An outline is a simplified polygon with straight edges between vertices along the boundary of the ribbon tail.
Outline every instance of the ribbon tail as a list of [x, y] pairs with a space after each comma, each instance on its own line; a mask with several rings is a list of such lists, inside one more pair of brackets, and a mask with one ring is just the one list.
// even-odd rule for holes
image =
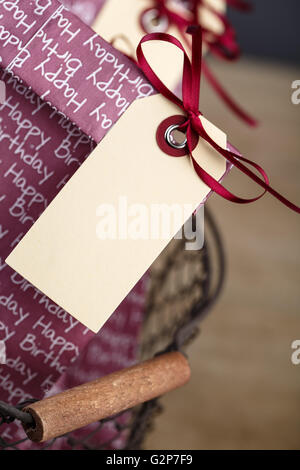
[[[198, 163], [193, 156], [191, 146], [190, 144], [192, 131], [190, 125], [187, 130], [187, 138], [189, 151], [192, 162], [194, 169], [199, 177], [209, 188], [228, 201], [240, 204], [245, 204], [252, 203], [257, 201], [265, 195], [266, 189], [259, 195], [253, 198], [242, 198], [234, 194], [228, 190], [218, 181], [202, 168]], [[220, 154], [219, 149], [225, 150], [219, 147], [212, 139], [210, 143], [209, 137], [206, 133], [204, 129], [200, 120], [199, 121], [199, 127], [197, 130], [201, 138], [202, 137], [213, 147], [217, 146]], [[254, 165], [258, 170], [261, 174], [266, 182], [269, 182], [268, 178], [264, 170], [254, 163]], [[229, 158], [225, 157], [234, 165], [236, 165], [234, 159]], [[193, 127], [195, 131], [198, 126], [194, 125]], [[247, 167], [245, 168], [249, 171]]]
[[235, 114], [246, 123], [251, 126], [256, 127], [259, 123], [253, 118], [237, 104], [234, 100], [225, 90], [220, 83], [215, 77], [204, 60], [202, 63], [202, 69], [204, 74], [206, 78], [210, 84], [220, 97]]
[[252, 198], [242, 198], [235, 195], [228, 190], [220, 183], [202, 168], [196, 161], [193, 156], [192, 159], [193, 166], [197, 174], [204, 183], [220, 196], [227, 200], [231, 202], [242, 204], [246, 204], [250, 203], [255, 202], [261, 198], [265, 195], [266, 191], [256, 197]]
[[232, 40], [230, 45], [229, 42], [229, 38], [224, 37], [219, 39], [216, 43], [207, 43], [209, 44], [209, 48], [212, 53], [213, 54], [220, 58], [224, 60], [231, 61], [235, 61], [239, 59], [241, 54], [241, 52], [239, 46], [234, 42]]
[[[225, 15], [221, 13], [214, 8], [206, 4], [205, 8], [217, 18], [222, 24], [224, 30], [222, 34], [215, 34], [208, 30], [202, 27], [203, 32], [211, 36], [212, 35], [215, 39], [214, 41], [210, 40], [206, 42], [211, 52], [216, 55], [222, 59], [230, 61], [234, 61], [240, 58], [241, 52], [240, 48], [237, 43], [235, 31]], [[197, 22], [200, 23], [199, 15], [197, 15]]]
[[[283, 196], [269, 185], [269, 180], [265, 171], [256, 163], [221, 147], [211, 139], [204, 129], [199, 118], [199, 123], [194, 122], [193, 126], [200, 136], [205, 140], [216, 150], [237, 168], [264, 189], [264, 192], [256, 198], [249, 199], [239, 198], [231, 193], [202, 169], [194, 159], [192, 155], [193, 163], [196, 171], [199, 176], [203, 175], [206, 181], [213, 184], [217, 189], [217, 193], [226, 199], [238, 203], [249, 203], [254, 202], [262, 197], [267, 192], [274, 196], [277, 199], [286, 206], [297, 213], [300, 213], [300, 207], [294, 204]], [[254, 167], [262, 176], [263, 180], [252, 171], [248, 167], [242, 163], [242, 161]], [[209, 183], [208, 185], [214, 190], [215, 190]], [[190, 141], [190, 135], [188, 140]]]

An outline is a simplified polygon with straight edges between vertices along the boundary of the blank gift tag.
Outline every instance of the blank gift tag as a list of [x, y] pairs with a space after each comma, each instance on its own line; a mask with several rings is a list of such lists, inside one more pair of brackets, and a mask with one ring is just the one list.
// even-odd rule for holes
[[[150, 213], [153, 204], [189, 204], [194, 211], [211, 190], [197, 176], [188, 157], [174, 158], [164, 153], [156, 144], [156, 130], [163, 120], [178, 113], [178, 108], [164, 99], [160, 94], [134, 102], [54, 200], [6, 260], [10, 266], [92, 331], [97, 332], [180, 228], [183, 222], [174, 220], [170, 239], [147, 237], [140, 239], [128, 236], [125, 220], [119, 220], [120, 198], [126, 198], [128, 205], [137, 204], [146, 208]], [[200, 139], [194, 155], [204, 168], [218, 180], [226, 172], [226, 160]], [[112, 225], [116, 216], [118, 220], [118, 232], [114, 238], [100, 239], [99, 226], [104, 207], [116, 208], [110, 221]], [[203, 124], [210, 136], [226, 149], [226, 135], [203, 118]]]

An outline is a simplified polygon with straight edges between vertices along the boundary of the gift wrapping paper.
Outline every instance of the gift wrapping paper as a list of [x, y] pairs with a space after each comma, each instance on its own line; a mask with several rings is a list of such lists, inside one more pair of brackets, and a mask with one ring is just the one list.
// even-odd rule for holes
[[[0, 365], [0, 399], [15, 404], [31, 398], [39, 398], [131, 365], [136, 359], [139, 329], [141, 324], [147, 276], [139, 282], [98, 335], [96, 336], [5, 264], [6, 257], [27, 231], [133, 100], [153, 90], [134, 64], [100, 38], [75, 15], [90, 24], [104, 2], [98, 0], [90, 1], [64, 2], [76, 15], [64, 9], [60, 2], [53, 0], [42, 2], [36, 0], [32, 2], [20, 1], [10, 2], [0, 1], [1, 80], [6, 83], [6, 100], [0, 107], [0, 298], [0, 340], [5, 341], [7, 358], [6, 365]], [[8, 440], [21, 435], [16, 425], [12, 425], [1, 435]], [[90, 75], [90, 86], [82, 86], [83, 79]]]

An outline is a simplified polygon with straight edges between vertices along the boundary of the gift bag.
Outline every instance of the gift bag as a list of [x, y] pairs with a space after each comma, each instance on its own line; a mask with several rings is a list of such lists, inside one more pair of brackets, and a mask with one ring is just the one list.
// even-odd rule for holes
[[[41, 398], [54, 387], [59, 378], [66, 386], [70, 381], [79, 383], [129, 365], [136, 360], [137, 336], [141, 324], [147, 275], [124, 301], [104, 329], [102, 339], [96, 338], [91, 346], [93, 351], [97, 350], [97, 360], [90, 365], [88, 359], [80, 359], [84, 365], [70, 376], [66, 375], [70, 366], [77, 361], [94, 334], [76, 321], [66, 312], [4, 263], [5, 258], [90, 153], [96, 145], [96, 141], [78, 127], [83, 123], [60, 106], [62, 90], [54, 87], [52, 91], [56, 98], [54, 105], [34, 92], [39, 90], [38, 83], [31, 81], [30, 74], [21, 78], [6, 70], [14, 56], [18, 56], [19, 46], [31, 41], [54, 11], [62, 7], [56, 2], [48, 2], [50, 6], [39, 7], [39, 2], [34, 2], [32, 6], [23, 1], [13, 8], [2, 3], [0, 7], [4, 16], [1, 21], [1, 51], [2, 59], [1, 80], [6, 84], [6, 100], [1, 106], [1, 255], [0, 338], [6, 346], [6, 364], [1, 366], [1, 400], [16, 404], [34, 398]], [[75, 37], [71, 47], [76, 49], [76, 32], [82, 23], [73, 15], [64, 28], [67, 41]], [[85, 20], [91, 22], [102, 3], [96, 2], [87, 2], [83, 11], [91, 13]], [[114, 50], [114, 54], [131, 70], [134, 78], [143, 80], [137, 69], [133, 70], [130, 61]], [[123, 87], [129, 103], [138, 96], [138, 89], [132, 90], [126, 82]], [[111, 111], [114, 119], [118, 119], [119, 111], [112, 102]], [[99, 136], [93, 135], [99, 140], [108, 130], [102, 129]], [[87, 90], [88, 99], [93, 100], [93, 91]], [[107, 54], [113, 49], [106, 43]], [[74, 11], [78, 13], [78, 5], [85, 2], [78, 2]], [[109, 64], [104, 75], [111, 72]], [[39, 61], [39, 51], [33, 53]], [[86, 351], [83, 357], [88, 358], [90, 354]]]

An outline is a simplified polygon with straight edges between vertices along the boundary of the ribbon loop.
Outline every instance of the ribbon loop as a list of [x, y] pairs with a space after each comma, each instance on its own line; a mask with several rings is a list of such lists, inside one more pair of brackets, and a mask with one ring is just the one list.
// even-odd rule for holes
[[[167, 99], [182, 109], [185, 112], [186, 120], [179, 128], [186, 130], [187, 142], [187, 146], [192, 163], [195, 170], [200, 179], [214, 191], [225, 199], [229, 201], [241, 204], [252, 203], [263, 197], [266, 192], [271, 194], [288, 207], [295, 212], [300, 213], [300, 208], [289, 201], [270, 186], [268, 177], [265, 171], [256, 163], [248, 159], [233, 151], [220, 147], [207, 133], [201, 121], [201, 114], [199, 110], [199, 101], [202, 61], [202, 30], [200, 26], [193, 26], [188, 28], [188, 34], [192, 34], [192, 60], [191, 62], [182, 44], [177, 39], [170, 35], [165, 33], [152, 33], [143, 37], [138, 46], [137, 51], [138, 62], [145, 75], [154, 87]], [[220, 183], [205, 171], [197, 162], [193, 156], [193, 131], [203, 139], [229, 162], [238, 169], [259, 185], [264, 190], [261, 194], [252, 198], [242, 198], [233, 194], [229, 191]], [[145, 58], [142, 48], [142, 44], [154, 40], [160, 40], [171, 44], [178, 48], [182, 51], [184, 56], [183, 67], [182, 90], [182, 100], [166, 87], [153, 70]], [[261, 178], [244, 164], [252, 166], [260, 174]]]
[[[225, 15], [219, 12], [202, 0], [187, 0], [185, 10], [177, 13], [171, 6], [170, 0], [152, 0], [153, 4], [152, 8], [148, 8], [141, 14], [140, 23], [145, 32], [150, 33], [146, 29], [143, 20], [143, 16], [151, 10], [156, 9], [159, 16], [166, 19], [169, 24], [175, 26], [188, 47], [192, 46], [191, 45], [185, 33], [188, 28], [196, 25], [201, 26], [200, 8], [201, 4], [221, 21], [224, 30], [222, 34], [217, 34], [206, 28], [202, 27], [203, 35], [203, 40], [212, 53], [223, 59], [232, 61], [238, 59], [240, 55], [240, 49], [236, 41], [236, 37], [235, 32]], [[217, 79], [209, 68], [207, 64], [203, 61], [202, 65], [203, 69], [203, 73], [209, 84], [230, 109], [234, 113], [247, 124], [253, 127], [257, 125], [257, 121], [241, 108], [228, 93]], [[249, 4], [243, 0], [226, 0], [229, 5], [244, 11], [251, 9]]]

